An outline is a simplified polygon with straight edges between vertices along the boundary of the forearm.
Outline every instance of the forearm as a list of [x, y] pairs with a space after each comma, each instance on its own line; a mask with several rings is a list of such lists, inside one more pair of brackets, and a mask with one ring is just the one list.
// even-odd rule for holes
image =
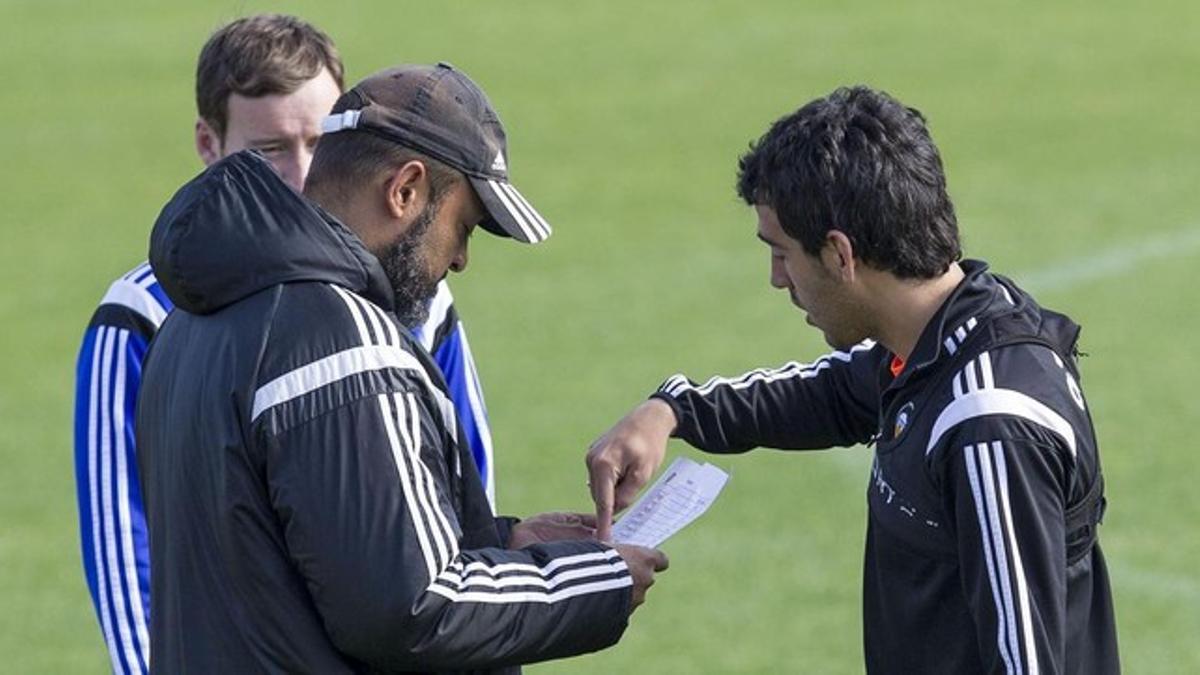
[[557, 542], [531, 546], [519, 551], [488, 549], [462, 551], [425, 588], [394, 586], [392, 601], [368, 606], [325, 607], [323, 612], [340, 649], [378, 668], [412, 670], [492, 668], [586, 653], [611, 645], [620, 637], [627, 622], [631, 581], [626, 566], [614, 550], [595, 542]]
[[718, 453], [736, 453], [759, 447], [806, 449], [853, 445], [868, 440], [876, 425], [874, 402], [877, 395], [870, 386], [869, 358], [860, 355], [858, 363], [824, 360], [810, 366], [793, 363], [771, 370], [755, 370], [734, 378], [713, 377], [701, 385], [681, 375], [669, 378], [652, 396], [669, 404], [679, 424], [672, 434], [703, 450]]

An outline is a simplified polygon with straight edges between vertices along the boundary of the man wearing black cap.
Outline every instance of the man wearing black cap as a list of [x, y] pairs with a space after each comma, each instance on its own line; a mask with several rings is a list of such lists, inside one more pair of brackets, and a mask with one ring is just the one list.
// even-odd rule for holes
[[659, 551], [596, 542], [590, 516], [547, 513], [521, 522], [494, 517], [478, 480], [440, 376], [426, 353], [400, 326], [420, 317], [441, 278], [466, 267], [468, 239], [475, 225], [531, 244], [547, 237], [550, 227], [508, 180], [505, 132], [485, 96], [466, 76], [445, 64], [396, 68], [372, 76], [341, 97], [324, 126], [303, 197], [289, 189], [258, 154], [240, 153], [215, 164], [179, 191], [161, 213], [151, 238], [151, 262], [177, 310], [165, 322], [147, 358], [137, 423], [153, 560], [151, 641], [155, 668], [168, 672], [341, 672], [494, 670], [601, 649], [615, 642], [666, 559]]

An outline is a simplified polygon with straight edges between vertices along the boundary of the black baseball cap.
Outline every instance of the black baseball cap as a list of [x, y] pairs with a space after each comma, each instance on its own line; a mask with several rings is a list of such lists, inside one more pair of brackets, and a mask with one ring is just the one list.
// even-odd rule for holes
[[323, 133], [357, 130], [372, 133], [440, 161], [466, 175], [489, 214], [481, 224], [488, 232], [527, 243], [537, 243], [551, 236], [550, 226], [508, 179], [506, 136], [502, 124], [483, 91], [468, 77], [448, 63], [442, 62], [435, 65], [403, 65], [378, 72], [361, 81], [339, 98], [331, 114], [322, 121]]

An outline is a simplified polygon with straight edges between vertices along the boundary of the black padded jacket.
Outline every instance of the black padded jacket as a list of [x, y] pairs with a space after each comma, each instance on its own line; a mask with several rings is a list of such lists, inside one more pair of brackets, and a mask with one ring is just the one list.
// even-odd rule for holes
[[595, 541], [556, 542], [507, 551], [507, 520], [493, 517], [467, 449], [457, 441], [459, 427], [435, 365], [394, 319], [392, 291], [379, 263], [350, 231], [283, 183], [262, 157], [246, 151], [215, 164], [179, 191], [161, 213], [152, 234], [149, 260], [176, 308], [158, 332], [146, 357], [137, 421], [139, 460], [149, 524], [152, 562], [151, 666], [160, 673], [469, 671], [513, 669], [520, 664], [597, 650], [616, 642], [627, 624], [632, 581], [617, 551]]

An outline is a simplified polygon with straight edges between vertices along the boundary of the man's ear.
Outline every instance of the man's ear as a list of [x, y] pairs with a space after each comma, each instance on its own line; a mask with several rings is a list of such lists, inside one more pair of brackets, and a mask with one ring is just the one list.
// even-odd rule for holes
[[852, 242], [846, 234], [838, 230], [831, 230], [826, 233], [825, 244], [821, 252], [822, 262], [829, 271], [843, 281], [852, 281], [856, 278], [857, 266]]
[[222, 157], [223, 139], [216, 132], [209, 123], [202, 118], [197, 118], [195, 125], [195, 144], [197, 153], [205, 166], [209, 166], [217, 161]]
[[428, 170], [422, 161], [412, 160], [395, 170], [385, 183], [386, 209], [391, 216], [406, 223], [420, 213], [427, 198], [429, 187]]

